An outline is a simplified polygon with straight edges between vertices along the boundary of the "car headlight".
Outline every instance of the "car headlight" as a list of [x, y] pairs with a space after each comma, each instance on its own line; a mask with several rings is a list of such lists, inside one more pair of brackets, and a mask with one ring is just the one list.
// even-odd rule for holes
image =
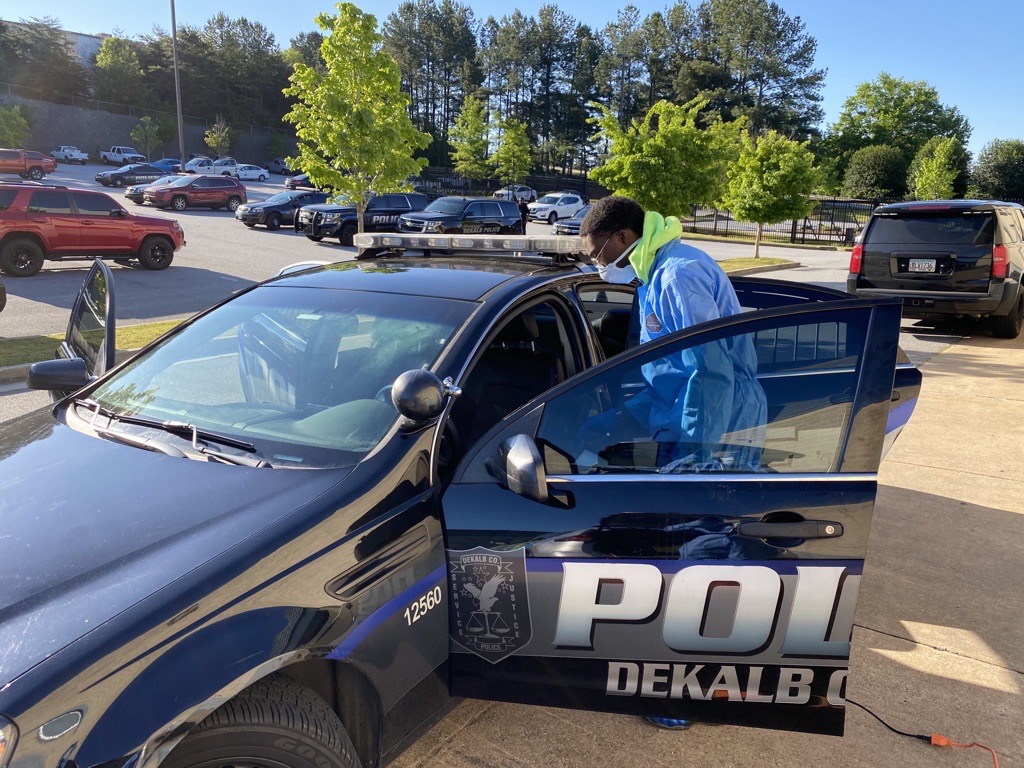
[[438, 221], [433, 221], [431, 222], [427, 222], [424, 227], [424, 231], [428, 231], [439, 232], [442, 230], [442, 223]]
[[0, 715], [0, 768], [6, 768], [12, 758], [14, 749], [17, 741], [17, 729], [13, 722]]
[[336, 221], [339, 217], [339, 213], [325, 213], [323, 216], [323, 221]]

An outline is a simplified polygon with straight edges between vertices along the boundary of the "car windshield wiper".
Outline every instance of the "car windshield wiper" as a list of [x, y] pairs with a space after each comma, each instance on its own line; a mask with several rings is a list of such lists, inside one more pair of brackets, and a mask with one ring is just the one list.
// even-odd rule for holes
[[[164, 421], [143, 417], [120, 414], [105, 407], [94, 400], [87, 398], [76, 401], [97, 416], [102, 415], [110, 419], [126, 423], [158, 429], [185, 436], [191, 436], [193, 449], [217, 461], [244, 466], [261, 467], [273, 466], [262, 459], [246, 456], [238, 456], [213, 450], [209, 446], [199, 443], [199, 439], [213, 441], [228, 446], [237, 448], [247, 453], [255, 453], [257, 449], [252, 443], [210, 431], [201, 429], [190, 423], [171, 420]], [[160, 447], [147, 447], [148, 442], [147, 438], [135, 438], [134, 441], [121, 440], [121, 442], [182, 457], [186, 457], [185, 453], [167, 443], [157, 440], [153, 442], [177, 452], [172, 453]], [[114, 435], [120, 438], [123, 434], [104, 429], [104, 436]], [[101, 428], [93, 427], [99, 432]]]
[[171, 444], [156, 438], [146, 438], [131, 434], [94, 426], [95, 431], [100, 437], [142, 449], [161, 453], [178, 458], [188, 458], [185, 453]]

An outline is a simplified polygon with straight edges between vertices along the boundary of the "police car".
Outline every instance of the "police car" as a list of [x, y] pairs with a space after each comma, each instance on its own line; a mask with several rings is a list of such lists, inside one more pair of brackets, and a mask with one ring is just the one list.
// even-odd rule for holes
[[[115, 285], [107, 265], [96, 262], [78, 298], [58, 358], [33, 365], [29, 385], [55, 393], [56, 405], [7, 423], [0, 438], [3, 526], [0, 542], [0, 766], [343, 766], [387, 764], [462, 697], [842, 734], [850, 642], [881, 457], [913, 410], [921, 375], [898, 351], [900, 304], [889, 298], [858, 300], [828, 289], [749, 277], [733, 281], [747, 312], [634, 346], [631, 286], [605, 285], [593, 269], [574, 260], [579, 239], [362, 234], [355, 241], [372, 259], [297, 269], [236, 294], [114, 367]], [[657, 437], [621, 429], [582, 446], [584, 428], [643, 392], [645, 366], [708, 352], [742, 336], [754, 344], [768, 408], [757, 469], [663, 463]], [[722, 452], [751, 435], [721, 434], [710, 448]], [[423, 258], [416, 248], [454, 251], [449, 257]]]

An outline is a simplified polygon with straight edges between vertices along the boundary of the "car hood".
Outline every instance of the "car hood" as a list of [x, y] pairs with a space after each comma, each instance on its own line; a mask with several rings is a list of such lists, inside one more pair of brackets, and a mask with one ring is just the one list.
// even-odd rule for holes
[[357, 212], [355, 206], [349, 206], [333, 204], [310, 204], [308, 205], [303, 205], [302, 209], [316, 212], [331, 213], [354, 214]]
[[178, 459], [83, 435], [60, 422], [46, 409], [6, 423], [0, 441], [0, 569], [0, 689], [27, 670], [146, 597], [328, 491], [352, 469], [298, 471], [251, 468]]

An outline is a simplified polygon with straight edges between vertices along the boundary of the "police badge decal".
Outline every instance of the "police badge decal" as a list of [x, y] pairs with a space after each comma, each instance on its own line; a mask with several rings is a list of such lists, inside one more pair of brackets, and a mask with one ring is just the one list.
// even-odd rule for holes
[[525, 550], [495, 551], [478, 547], [470, 550], [452, 551], [447, 552], [451, 601], [450, 620], [450, 634], [454, 642], [494, 664], [528, 644], [532, 634], [526, 582]]

